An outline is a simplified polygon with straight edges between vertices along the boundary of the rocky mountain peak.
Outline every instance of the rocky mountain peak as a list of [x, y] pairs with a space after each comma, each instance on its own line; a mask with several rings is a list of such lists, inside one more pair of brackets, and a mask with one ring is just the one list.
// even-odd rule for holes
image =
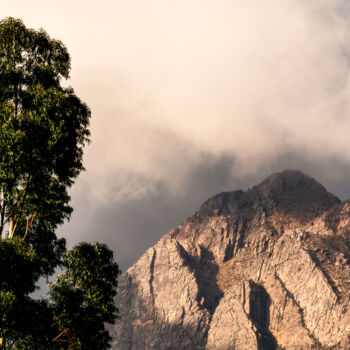
[[197, 213], [162, 237], [157, 244], [149, 249], [121, 278], [118, 299], [120, 318], [114, 329], [113, 350], [262, 350], [329, 349], [350, 350], [350, 200], [343, 203], [314, 179], [298, 171], [287, 170], [270, 176], [261, 183], [246, 191], [223, 192], [211, 198], [201, 206]]
[[274, 174], [268, 177], [258, 185], [254, 187], [251, 191], [252, 192], [261, 194], [264, 198], [270, 198], [274, 201], [276, 205], [280, 205], [285, 207], [300, 206], [308, 207], [311, 205], [312, 208], [319, 206], [321, 210], [327, 210], [335, 204], [341, 203], [337, 197], [326, 190], [324, 186], [319, 183], [314, 179], [296, 170], [286, 170], [282, 172]]
[[280, 173], [276, 173], [268, 177], [259, 184], [246, 191], [223, 192], [211, 198], [202, 205], [197, 213], [198, 216], [251, 214], [258, 208], [263, 209], [267, 215], [272, 215], [277, 212], [287, 215], [304, 222], [318, 216], [340, 202], [338, 198], [326, 190], [322, 185], [312, 178], [296, 170], [286, 170]]

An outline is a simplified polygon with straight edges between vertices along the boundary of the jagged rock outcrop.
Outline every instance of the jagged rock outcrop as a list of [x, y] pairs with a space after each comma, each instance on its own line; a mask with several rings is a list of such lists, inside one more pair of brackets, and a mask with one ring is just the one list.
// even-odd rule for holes
[[169, 232], [153, 247], [144, 254], [137, 263], [124, 273], [121, 279], [118, 300], [120, 318], [113, 330], [114, 337], [112, 349], [125, 350], [192, 350], [196, 349], [211, 350], [344, 349], [350, 349], [350, 201], [343, 203], [313, 179], [297, 171], [289, 170], [269, 177], [260, 184], [245, 192], [239, 191], [222, 193], [206, 201], [196, 214]]

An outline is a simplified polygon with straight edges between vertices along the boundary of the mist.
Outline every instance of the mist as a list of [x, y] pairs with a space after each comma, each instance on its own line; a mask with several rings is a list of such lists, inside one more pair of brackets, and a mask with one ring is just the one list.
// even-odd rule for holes
[[49, 34], [65, 43], [72, 57], [71, 79], [67, 82], [92, 109], [91, 129], [93, 142], [85, 150], [84, 164], [87, 170], [81, 174], [71, 192], [74, 212], [71, 220], [60, 229], [61, 234], [69, 234], [69, 246], [81, 240], [102, 240], [115, 250], [116, 258], [124, 270], [169, 229], [194, 213], [203, 201], [218, 192], [251, 187], [273, 172], [289, 168], [298, 169], [314, 177], [343, 200], [350, 197], [350, 144], [349, 140], [350, 120], [349, 52], [350, 48], [350, 8], [346, 1], [252, 0], [238, 1], [180, 0], [142, 0], [85, 2], [81, 1], [26, 1], [2, 0], [0, 6], [2, 16], [21, 17], [27, 26], [45, 29]]

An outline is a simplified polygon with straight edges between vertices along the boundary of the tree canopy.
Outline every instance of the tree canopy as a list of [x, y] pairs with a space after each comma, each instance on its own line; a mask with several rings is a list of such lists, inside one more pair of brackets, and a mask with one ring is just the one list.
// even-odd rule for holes
[[51, 39], [44, 30], [37, 31], [26, 28], [20, 19], [7, 18], [0, 23], [0, 111], [1, 115], [0, 142], [0, 189], [1, 193], [0, 220], [0, 233], [3, 234], [4, 224], [9, 223], [9, 237], [16, 235], [26, 236], [33, 225], [40, 220], [53, 229], [71, 214], [72, 208], [68, 206], [69, 199], [67, 188], [73, 184], [74, 180], [83, 168], [82, 162], [83, 146], [88, 141], [90, 110], [74, 93], [72, 88], [61, 87], [61, 79], [69, 77], [70, 57], [66, 48], [60, 41]]
[[[89, 127], [90, 111], [87, 105], [78, 98], [71, 87], [64, 87], [61, 82], [69, 78], [70, 56], [62, 42], [51, 38], [44, 30], [28, 29], [20, 19], [6, 18], [0, 22], [0, 269], [0, 349], [104, 349], [108, 347], [109, 336], [104, 327], [105, 322], [113, 323], [117, 313], [113, 303], [119, 271], [118, 266], [113, 260], [113, 253], [104, 245], [83, 243], [67, 252], [64, 239], [56, 236], [56, 230], [72, 213], [68, 191], [83, 168], [82, 159], [84, 146], [89, 140]], [[64, 270], [51, 287], [50, 297], [45, 300], [35, 300], [30, 297], [40, 277], [52, 275], [58, 265]]]

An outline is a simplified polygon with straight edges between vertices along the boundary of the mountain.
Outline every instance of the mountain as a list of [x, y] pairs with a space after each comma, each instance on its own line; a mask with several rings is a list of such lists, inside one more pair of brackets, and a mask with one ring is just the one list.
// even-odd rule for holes
[[112, 330], [114, 336], [112, 350], [221, 350], [334, 349], [341, 350], [350, 349], [350, 202], [342, 202], [312, 178], [298, 171], [288, 170], [271, 176], [258, 185], [247, 191], [223, 192], [211, 198], [200, 207], [197, 213], [162, 237], [158, 243], [147, 251], [135, 264], [122, 275], [117, 303], [120, 311], [120, 318]]

